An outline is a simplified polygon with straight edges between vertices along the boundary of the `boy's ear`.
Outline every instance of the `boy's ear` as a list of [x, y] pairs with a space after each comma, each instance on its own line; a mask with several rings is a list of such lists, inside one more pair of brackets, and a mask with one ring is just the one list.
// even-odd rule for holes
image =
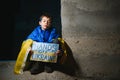
[[39, 25], [41, 25], [41, 21], [39, 21]]

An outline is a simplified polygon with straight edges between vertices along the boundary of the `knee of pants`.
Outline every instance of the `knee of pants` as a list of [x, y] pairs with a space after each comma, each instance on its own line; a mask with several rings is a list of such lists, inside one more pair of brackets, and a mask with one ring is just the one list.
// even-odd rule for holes
[[59, 40], [57, 39], [53, 39], [52, 42], [53, 43], [59, 44]]

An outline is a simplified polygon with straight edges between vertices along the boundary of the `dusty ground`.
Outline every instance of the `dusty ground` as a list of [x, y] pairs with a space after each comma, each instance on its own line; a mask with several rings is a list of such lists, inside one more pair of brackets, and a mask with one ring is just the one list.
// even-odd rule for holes
[[90, 78], [82, 77], [78, 77], [67, 74], [60, 71], [54, 71], [53, 73], [49, 73], [43, 72], [36, 75], [31, 75], [29, 71], [23, 71], [25, 72], [21, 75], [15, 75], [13, 71], [14, 67], [15, 61], [0, 61], [0, 80], [112, 80], [110, 79], [96, 78], [88, 77]]
[[[54, 71], [53, 73], [49, 73], [43, 72], [35, 75], [31, 75], [29, 71], [25, 71], [22, 75], [15, 75], [13, 71], [14, 67], [15, 61], [1, 61], [0, 64], [0, 80], [78, 80], [78, 79], [74, 77], [70, 77], [72, 76], [66, 74], [59, 71]], [[84, 79], [79, 79], [82, 80]]]

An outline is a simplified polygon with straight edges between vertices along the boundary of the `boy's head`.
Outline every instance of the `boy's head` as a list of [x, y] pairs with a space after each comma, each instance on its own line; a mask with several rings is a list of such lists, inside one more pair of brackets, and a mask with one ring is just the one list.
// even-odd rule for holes
[[44, 30], [48, 29], [49, 27], [50, 29], [52, 18], [49, 14], [44, 14], [40, 16], [39, 21], [39, 25], [41, 25], [41, 28]]

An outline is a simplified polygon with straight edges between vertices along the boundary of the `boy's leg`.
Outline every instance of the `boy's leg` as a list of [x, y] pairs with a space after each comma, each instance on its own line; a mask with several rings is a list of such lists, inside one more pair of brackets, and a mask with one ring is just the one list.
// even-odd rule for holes
[[45, 68], [44, 66], [45, 72], [50, 73], [52, 73], [54, 70], [54, 65], [53, 64], [55, 63], [45, 63]]
[[33, 64], [31, 69], [30, 70], [31, 74], [37, 74], [44, 71], [44, 63], [39, 61], [34, 61], [34, 64]]
[[53, 43], [59, 44], [59, 40], [57, 39], [53, 39], [52, 42]]

